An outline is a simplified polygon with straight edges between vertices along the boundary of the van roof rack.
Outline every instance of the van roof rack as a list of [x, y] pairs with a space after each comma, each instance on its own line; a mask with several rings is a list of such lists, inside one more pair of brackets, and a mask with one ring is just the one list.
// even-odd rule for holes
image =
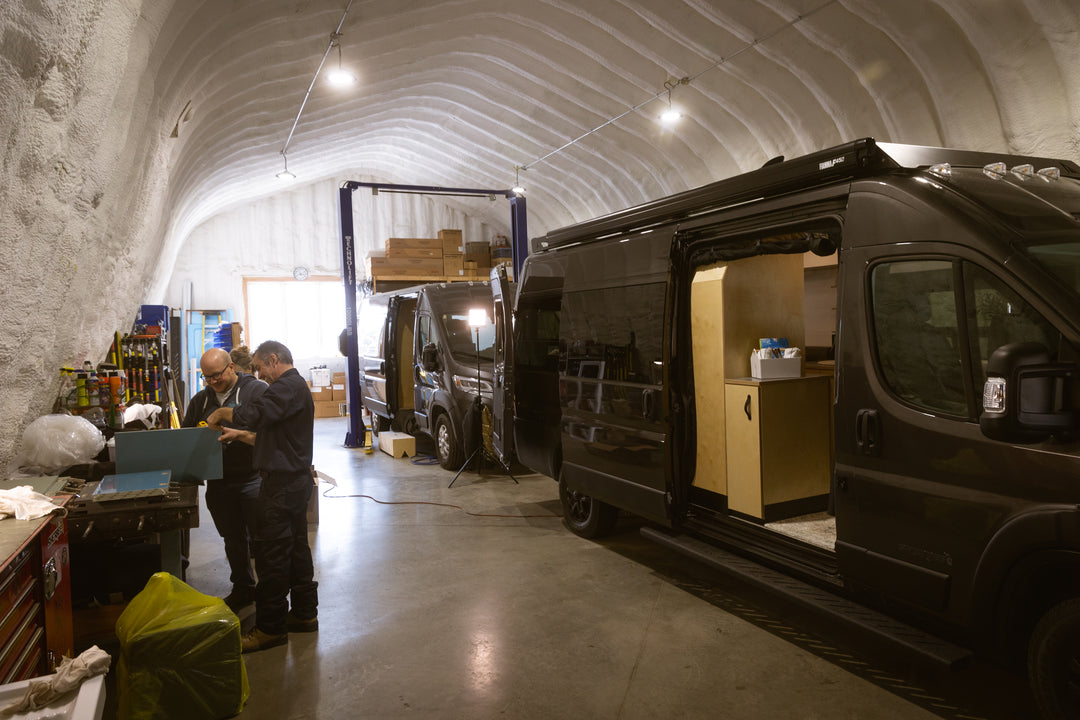
[[1065, 175], [1080, 176], [1080, 166], [1067, 160], [877, 142], [872, 138], [864, 138], [782, 162], [769, 162], [762, 168], [551, 232], [535, 241], [540, 249], [551, 249], [588, 240], [643, 230], [721, 208], [901, 168], [914, 169], [946, 162], [959, 167], [978, 167], [1007, 159], [1010, 164], [1032, 163], [1037, 166], [1056, 165]]

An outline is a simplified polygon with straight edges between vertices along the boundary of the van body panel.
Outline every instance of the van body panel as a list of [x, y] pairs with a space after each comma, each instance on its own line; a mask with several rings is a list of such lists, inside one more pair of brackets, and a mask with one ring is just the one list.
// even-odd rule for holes
[[561, 254], [532, 255], [525, 259], [523, 275], [527, 280], [519, 286], [513, 314], [514, 376], [513, 436], [518, 460], [525, 465], [549, 477], [558, 478], [562, 454], [559, 382], [561, 301], [564, 282], [564, 265]]
[[495, 340], [492, 367], [492, 443], [495, 453], [502, 464], [508, 467], [514, 456], [513, 432], [514, 370], [513, 321], [512, 313], [514, 301], [504, 266], [491, 270], [491, 284], [494, 303]]

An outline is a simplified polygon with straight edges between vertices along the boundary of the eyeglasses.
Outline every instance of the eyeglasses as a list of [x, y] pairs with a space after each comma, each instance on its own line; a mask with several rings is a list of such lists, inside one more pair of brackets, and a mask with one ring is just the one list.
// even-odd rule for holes
[[212, 374], [204, 374], [203, 378], [205, 382], [211, 383], [216, 381], [222, 377], [226, 371], [230, 369], [234, 364], [230, 362], [220, 371], [216, 373]]

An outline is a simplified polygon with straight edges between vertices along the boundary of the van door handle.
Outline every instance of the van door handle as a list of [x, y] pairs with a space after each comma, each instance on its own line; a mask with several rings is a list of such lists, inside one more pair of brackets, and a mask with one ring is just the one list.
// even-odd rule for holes
[[655, 391], [650, 389], [642, 390], [642, 416], [644, 420], [650, 421], [654, 419], [655, 401]]
[[857, 448], [865, 455], [871, 455], [876, 454], [878, 445], [879, 426], [877, 410], [864, 408], [858, 411], [856, 419], [856, 440]]

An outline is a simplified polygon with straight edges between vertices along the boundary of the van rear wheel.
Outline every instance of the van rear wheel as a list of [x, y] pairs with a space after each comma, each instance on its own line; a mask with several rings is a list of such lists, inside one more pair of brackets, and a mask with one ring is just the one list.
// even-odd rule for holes
[[445, 469], [459, 469], [462, 464], [463, 452], [449, 419], [445, 413], [440, 413], [436, 420], [434, 437], [437, 457], [440, 465]]
[[616, 508], [590, 496], [568, 488], [563, 475], [560, 471], [559, 494], [563, 510], [564, 523], [573, 533], [586, 538], [596, 538], [608, 534], [613, 528], [617, 519], [618, 512]]
[[390, 420], [381, 416], [372, 414], [372, 418], [371, 427], [373, 435], [377, 437], [381, 433], [390, 429], [391, 425]]
[[1035, 627], [1029, 647], [1028, 669], [1031, 688], [1044, 718], [1052, 720], [1080, 717], [1080, 598], [1073, 598], [1057, 605], [1045, 614]]

